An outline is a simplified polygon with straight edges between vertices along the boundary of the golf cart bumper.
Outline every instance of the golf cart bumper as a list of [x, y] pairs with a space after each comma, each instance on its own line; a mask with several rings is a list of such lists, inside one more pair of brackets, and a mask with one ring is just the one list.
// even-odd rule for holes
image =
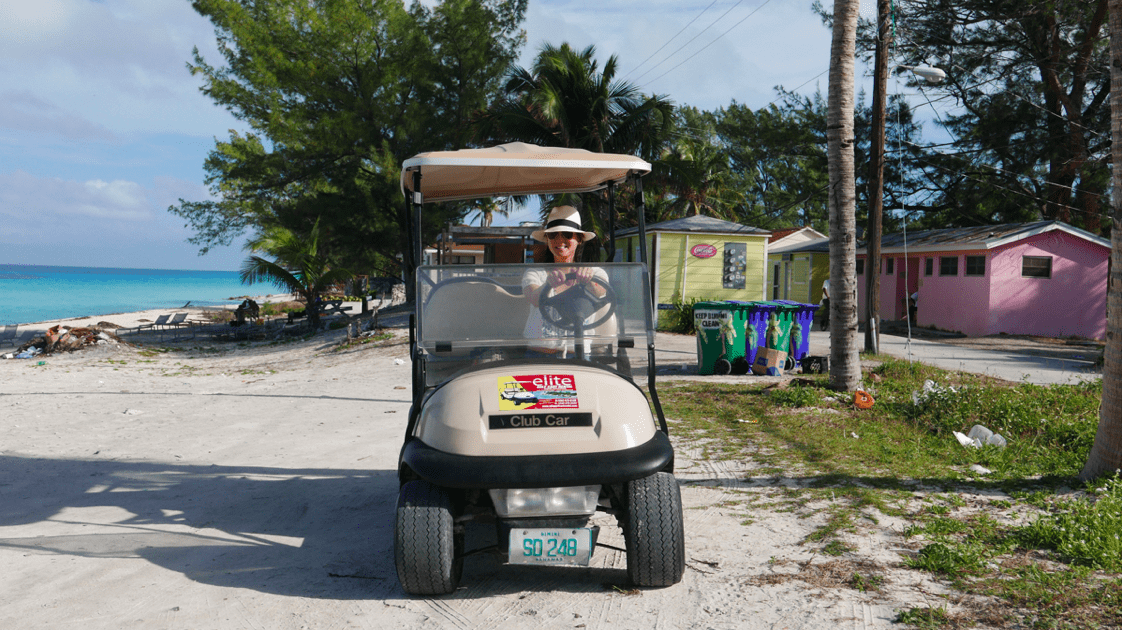
[[552, 455], [516, 456], [469, 456], [447, 453], [433, 448], [416, 439], [405, 444], [401, 455], [402, 479], [407, 479], [405, 467], [420, 478], [442, 487], [464, 489], [521, 488], [555, 487], [621, 483], [647, 477], [659, 471], [671, 471], [674, 457], [673, 449], [666, 434], [657, 431], [649, 441], [638, 446], [618, 451]]

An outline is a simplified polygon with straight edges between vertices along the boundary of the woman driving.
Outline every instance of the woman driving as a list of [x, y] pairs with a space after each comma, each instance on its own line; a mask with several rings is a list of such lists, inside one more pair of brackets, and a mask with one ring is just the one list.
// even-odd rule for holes
[[[571, 336], [543, 321], [539, 307], [542, 295], [556, 295], [576, 287], [583, 287], [596, 297], [604, 297], [608, 276], [604, 270], [596, 267], [567, 267], [563, 265], [579, 262], [584, 242], [596, 238], [595, 232], [583, 230], [579, 211], [571, 206], [558, 206], [552, 208], [542, 229], [534, 231], [531, 236], [536, 240], [547, 244], [548, 250], [545, 262], [554, 265], [529, 269], [523, 274], [522, 283], [523, 293], [534, 307], [530, 313], [524, 333], [527, 339], [541, 340]], [[559, 338], [555, 343], [547, 341], [534, 345], [534, 350], [547, 354], [555, 354], [564, 348]]]

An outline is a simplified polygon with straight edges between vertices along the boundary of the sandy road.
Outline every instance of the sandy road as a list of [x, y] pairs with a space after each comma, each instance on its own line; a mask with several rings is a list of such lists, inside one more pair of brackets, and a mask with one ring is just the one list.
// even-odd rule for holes
[[[678, 444], [686, 519], [688, 568], [683, 582], [670, 588], [633, 591], [627, 584], [624, 553], [599, 548], [590, 567], [581, 569], [505, 567], [486, 555], [467, 560], [462, 588], [449, 597], [431, 599], [407, 597], [398, 587], [392, 559], [392, 517], [398, 489], [394, 469], [408, 406], [409, 369], [403, 345], [336, 353], [319, 337], [316, 341], [217, 353], [171, 353], [145, 357], [130, 349], [100, 349], [49, 359], [43, 367], [28, 361], [0, 361], [0, 617], [2, 628], [605, 628], [873, 628], [890, 626], [897, 607], [939, 602], [937, 586], [898, 566], [901, 524], [885, 518], [848, 536], [857, 557], [880, 566], [890, 583], [883, 593], [866, 593], [801, 574], [825, 560], [803, 540], [825, 516], [768, 510], [752, 504], [806, 480], [753, 476], [751, 462], [698, 462], [693, 444]], [[601, 542], [623, 548], [622, 536], [610, 517], [603, 517]]]

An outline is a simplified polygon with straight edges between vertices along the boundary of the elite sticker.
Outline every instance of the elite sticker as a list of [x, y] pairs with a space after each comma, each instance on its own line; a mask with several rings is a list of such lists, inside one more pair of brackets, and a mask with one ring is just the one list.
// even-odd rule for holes
[[535, 375], [501, 376], [497, 380], [499, 399], [499, 409], [506, 411], [517, 411], [537, 409], [573, 409], [579, 407], [574, 375], [539, 374]]

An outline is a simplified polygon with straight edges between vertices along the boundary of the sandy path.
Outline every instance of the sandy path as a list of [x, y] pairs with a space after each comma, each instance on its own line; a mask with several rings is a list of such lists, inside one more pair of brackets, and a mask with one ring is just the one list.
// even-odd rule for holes
[[[883, 594], [864, 593], [815, 577], [818, 585], [783, 576], [806, 573], [829, 560], [802, 541], [825, 517], [814, 505], [803, 511], [772, 510], [758, 503], [803, 480], [753, 476], [751, 462], [704, 462], [691, 444], [679, 444], [679, 473], [686, 509], [688, 571], [683, 582], [671, 588], [629, 591], [624, 553], [597, 549], [593, 568], [564, 570], [504, 566], [483, 555], [468, 560], [462, 589], [438, 600], [407, 597], [397, 584], [392, 555], [392, 518], [397, 492], [395, 465], [409, 403], [409, 367], [403, 342], [335, 353], [324, 335], [310, 341], [221, 352], [177, 352], [146, 356], [130, 348], [102, 347], [71, 355], [48, 357], [46, 365], [0, 360], [0, 628], [598, 628], [616, 630], [631, 628], [878, 628], [891, 626], [897, 607], [942, 603], [923, 575], [898, 568], [901, 524], [882, 516], [845, 537], [858, 551], [840, 560], [872, 562], [890, 581]], [[603, 517], [601, 542], [622, 548], [623, 539], [610, 517]]]

